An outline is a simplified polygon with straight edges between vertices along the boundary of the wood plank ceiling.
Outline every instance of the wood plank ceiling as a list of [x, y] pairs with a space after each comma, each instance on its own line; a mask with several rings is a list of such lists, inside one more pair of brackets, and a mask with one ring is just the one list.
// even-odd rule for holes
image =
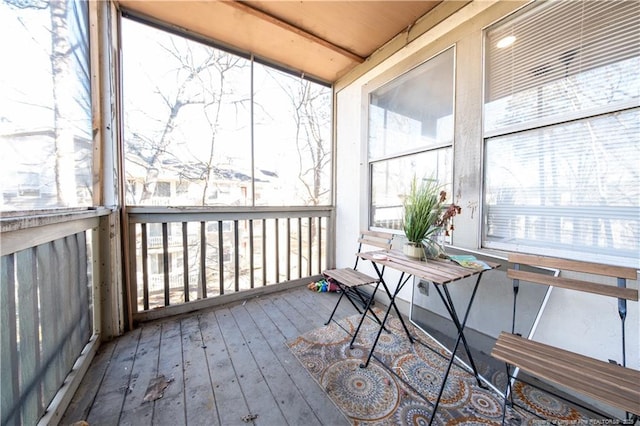
[[215, 41], [327, 82], [332, 83], [363, 62], [377, 50], [397, 35], [411, 28], [418, 19], [425, 15], [443, 1], [413, 1], [392, 0], [340, 1], [306, 0], [290, 1], [250, 1], [136, 0], [118, 0], [120, 7], [133, 15], [150, 18]]

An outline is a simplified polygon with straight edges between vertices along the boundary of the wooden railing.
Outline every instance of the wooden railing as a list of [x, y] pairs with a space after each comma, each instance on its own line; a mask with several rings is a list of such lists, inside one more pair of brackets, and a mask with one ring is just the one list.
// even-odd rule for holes
[[92, 254], [92, 229], [98, 227], [100, 216], [109, 212], [87, 211], [40, 216], [1, 218], [0, 309], [1, 314], [0, 351], [1, 424], [36, 424], [58, 392], [64, 387], [68, 387], [74, 366], [95, 344], [93, 309]]
[[235, 293], [317, 275], [326, 267], [333, 241], [332, 219], [333, 209], [329, 207], [269, 208], [185, 208], [133, 207], [127, 209], [129, 242], [128, 243], [130, 299], [134, 320], [150, 319], [150, 312], [157, 318], [159, 310], [231, 293]]

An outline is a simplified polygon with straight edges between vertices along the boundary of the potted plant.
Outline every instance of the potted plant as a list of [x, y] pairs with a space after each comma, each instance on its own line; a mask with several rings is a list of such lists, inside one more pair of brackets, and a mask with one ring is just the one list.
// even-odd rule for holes
[[447, 236], [453, 228], [449, 220], [462, 210], [455, 203], [448, 206], [444, 204], [446, 199], [446, 193], [434, 179], [428, 179], [419, 184], [415, 176], [411, 183], [410, 191], [405, 197], [403, 205], [404, 210], [403, 227], [407, 241], [403, 248], [403, 252], [410, 257], [423, 258], [425, 253], [425, 243], [430, 243], [433, 236], [443, 230]]

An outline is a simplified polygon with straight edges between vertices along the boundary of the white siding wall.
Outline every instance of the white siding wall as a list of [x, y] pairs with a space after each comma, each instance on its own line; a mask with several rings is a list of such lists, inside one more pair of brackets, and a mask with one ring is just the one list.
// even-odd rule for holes
[[[456, 45], [456, 85], [454, 163], [454, 196], [463, 209], [462, 215], [456, 217], [456, 230], [453, 236], [455, 246], [478, 250], [480, 238], [480, 218], [482, 170], [482, 29], [510, 13], [524, 3], [476, 1], [470, 4], [347, 86], [337, 85], [337, 185], [336, 192], [337, 220], [336, 263], [338, 267], [353, 265], [357, 231], [367, 226], [368, 186], [366, 149], [367, 129], [366, 117], [368, 93], [372, 90], [450, 46]], [[535, 339], [602, 359], [614, 358], [620, 361], [620, 324], [617, 312], [617, 301], [597, 296], [578, 294], [557, 289], [552, 294], [535, 335]], [[500, 330], [510, 328], [511, 284], [507, 279], [503, 270], [484, 279], [468, 326], [490, 336], [497, 336]], [[627, 365], [640, 370], [638, 329], [640, 308], [638, 302], [629, 302], [627, 324]], [[435, 292], [431, 292], [425, 303], [429, 309], [446, 317]], [[454, 297], [465, 299], [470, 287], [464, 284], [452, 287]], [[534, 317], [537, 306], [526, 306], [526, 300], [521, 300], [524, 315]], [[406, 301], [411, 301], [411, 286], [407, 285], [400, 297]], [[396, 281], [396, 276], [389, 272], [386, 276], [391, 284]], [[637, 280], [629, 285], [637, 287]], [[520, 296], [526, 299], [526, 292]]]

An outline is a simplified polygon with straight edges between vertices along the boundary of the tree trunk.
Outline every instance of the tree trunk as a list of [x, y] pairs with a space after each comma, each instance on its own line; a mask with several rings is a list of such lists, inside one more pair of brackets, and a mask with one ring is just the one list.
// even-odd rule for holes
[[55, 182], [58, 206], [72, 206], [77, 204], [74, 154], [75, 153], [73, 124], [69, 121], [73, 114], [73, 73], [71, 63], [71, 46], [69, 40], [67, 16], [68, 1], [49, 1], [51, 20], [51, 30], [52, 52], [51, 57], [53, 88], [54, 122], [53, 132], [55, 155]]

